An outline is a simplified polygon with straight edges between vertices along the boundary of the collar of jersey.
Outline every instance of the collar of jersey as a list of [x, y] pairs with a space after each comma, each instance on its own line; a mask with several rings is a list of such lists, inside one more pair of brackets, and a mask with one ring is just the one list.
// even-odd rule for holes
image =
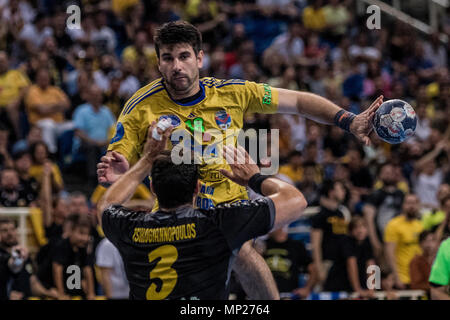
[[199, 97], [192, 101], [186, 103], [182, 103], [178, 102], [171, 97], [165, 86], [164, 81], [162, 81], [162, 83], [168, 95], [173, 102], [179, 105], [184, 106], [192, 106], [199, 103], [204, 100], [205, 96], [206, 98], [205, 89], [203, 84], [200, 80], [199, 82], [199, 85], [201, 90], [201, 94]]

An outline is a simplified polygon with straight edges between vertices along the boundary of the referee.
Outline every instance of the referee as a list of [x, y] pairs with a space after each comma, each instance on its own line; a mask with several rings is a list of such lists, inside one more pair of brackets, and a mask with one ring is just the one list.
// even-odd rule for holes
[[[280, 180], [259, 174], [259, 169], [243, 148], [224, 147], [224, 153], [232, 171], [222, 170], [222, 174], [234, 182], [244, 186], [249, 186], [266, 197], [244, 204], [227, 204], [211, 209], [195, 209], [192, 202], [199, 191], [197, 166], [190, 164], [173, 165], [169, 151], [163, 151], [172, 129], [162, 130], [153, 122], [149, 130], [142, 158], [114, 184], [107, 191], [99, 204], [98, 213], [105, 235], [118, 249], [123, 259], [130, 288], [130, 299], [150, 300], [171, 299], [228, 299], [230, 275], [233, 262], [241, 246], [247, 241], [281, 227], [299, 218], [306, 205], [306, 201], [301, 193], [294, 187]], [[137, 187], [150, 171], [152, 180], [151, 190], [156, 194], [160, 207], [157, 212], [133, 211], [121, 206], [134, 192]], [[155, 137], [154, 130], [158, 131]]]

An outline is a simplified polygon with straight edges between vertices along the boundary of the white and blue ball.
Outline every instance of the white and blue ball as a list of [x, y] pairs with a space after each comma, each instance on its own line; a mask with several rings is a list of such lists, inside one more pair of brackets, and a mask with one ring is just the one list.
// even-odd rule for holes
[[385, 101], [380, 107], [379, 107], [374, 116], [373, 123], [374, 128], [379, 137], [384, 141], [391, 144], [397, 144], [403, 142], [414, 135], [418, 120], [416, 113], [410, 104], [402, 100], [396, 99]]

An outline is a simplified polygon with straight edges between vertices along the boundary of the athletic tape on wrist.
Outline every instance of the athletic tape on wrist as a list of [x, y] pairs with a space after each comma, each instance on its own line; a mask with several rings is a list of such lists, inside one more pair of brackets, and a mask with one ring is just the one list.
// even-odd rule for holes
[[350, 112], [343, 110], [341, 110], [335, 114], [334, 121], [335, 125], [348, 132], [350, 132], [350, 126], [353, 120], [356, 116], [356, 115]]

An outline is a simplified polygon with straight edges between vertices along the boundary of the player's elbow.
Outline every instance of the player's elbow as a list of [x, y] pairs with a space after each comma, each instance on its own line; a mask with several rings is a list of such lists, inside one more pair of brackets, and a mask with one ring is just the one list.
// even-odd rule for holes
[[288, 208], [289, 212], [289, 217], [291, 221], [295, 221], [301, 218], [305, 209], [307, 206], [307, 202], [305, 198], [301, 192], [297, 189], [291, 189], [290, 191], [289, 197], [287, 197], [286, 206]]

